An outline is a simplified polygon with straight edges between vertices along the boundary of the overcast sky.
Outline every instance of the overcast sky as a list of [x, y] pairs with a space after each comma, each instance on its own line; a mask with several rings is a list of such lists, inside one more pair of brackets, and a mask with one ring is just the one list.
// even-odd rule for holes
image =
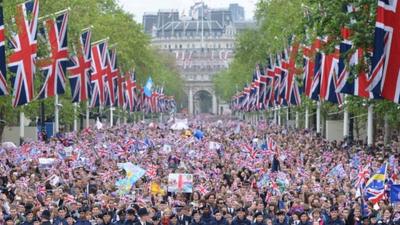
[[[178, 9], [180, 14], [184, 11], [187, 16], [191, 5], [200, 0], [118, 0], [125, 10], [134, 14], [136, 19], [140, 24], [142, 21], [142, 17], [144, 12], [156, 12], [160, 9]], [[229, 3], [237, 3], [245, 8], [245, 15], [246, 19], [252, 19], [256, 5], [257, 0], [204, 0], [205, 4], [212, 8], [227, 8], [229, 5]]]

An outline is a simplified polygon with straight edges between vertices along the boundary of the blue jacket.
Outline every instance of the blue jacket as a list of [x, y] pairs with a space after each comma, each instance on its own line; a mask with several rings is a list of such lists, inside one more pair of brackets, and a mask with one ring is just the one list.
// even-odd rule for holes
[[84, 220], [82, 219], [78, 219], [76, 223], [74, 224], [77, 225], [93, 225], [90, 223], [91, 222], [85, 219]]
[[245, 218], [244, 219], [240, 219], [236, 217], [232, 222], [232, 225], [251, 225], [251, 221]]
[[53, 224], [54, 225], [68, 225], [66, 219], [62, 219], [58, 217], [54, 219]]
[[201, 218], [201, 222], [204, 224], [202, 225], [215, 225], [215, 219], [211, 214], [207, 216], [203, 215]]

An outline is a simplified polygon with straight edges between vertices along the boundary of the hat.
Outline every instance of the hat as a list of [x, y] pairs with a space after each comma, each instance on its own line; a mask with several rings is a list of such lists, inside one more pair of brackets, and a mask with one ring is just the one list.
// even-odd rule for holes
[[138, 211], [138, 216], [143, 217], [141, 216], [145, 216], [149, 214], [146, 208], [140, 208]]
[[281, 215], [285, 215], [285, 212], [281, 210], [276, 213], [277, 216]]
[[336, 206], [332, 206], [330, 209], [331, 213], [333, 211], [338, 211], [338, 207]]
[[246, 212], [247, 210], [243, 207], [241, 207], [235, 211], [239, 212], [242, 211], [242, 212]]
[[102, 216], [103, 217], [107, 215], [111, 217], [113, 217], [113, 212], [109, 211], [105, 211]]
[[135, 215], [135, 210], [131, 208], [127, 210], [126, 214], [131, 215]]
[[254, 216], [255, 218], [259, 216], [263, 216], [264, 215], [260, 212], [258, 212], [254, 214]]
[[51, 214], [49, 210], [44, 210], [41, 214], [41, 218], [45, 219], [50, 220]]

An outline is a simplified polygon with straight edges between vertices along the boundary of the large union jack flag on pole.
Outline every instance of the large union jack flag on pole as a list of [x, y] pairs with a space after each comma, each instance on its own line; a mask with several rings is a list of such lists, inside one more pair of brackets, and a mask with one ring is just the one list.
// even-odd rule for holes
[[[16, 73], [12, 80], [13, 86], [13, 97], [12, 101], [13, 107], [26, 104], [33, 100], [34, 91], [33, 80], [35, 69], [37, 46], [37, 25], [39, 10], [39, 0], [35, 0], [33, 1], [28, 1], [17, 6], [17, 14], [15, 18], [18, 33], [13, 36], [10, 41], [12, 52], [9, 58], [8, 66], [11, 72]], [[31, 14], [31, 20], [28, 19], [28, 14]]]
[[117, 81], [119, 70], [117, 66], [117, 59], [116, 50], [115, 48], [111, 48], [108, 52], [107, 57], [107, 72], [105, 86], [105, 99], [106, 105], [110, 106], [114, 106], [116, 103], [115, 98], [116, 100]]
[[48, 29], [48, 38], [50, 43], [51, 53], [50, 57], [40, 62], [40, 68], [43, 72], [46, 78], [41, 90], [39, 93], [39, 98], [42, 99], [65, 93], [66, 71], [67, 66], [69, 61], [68, 48], [67, 36], [68, 24], [68, 19], [69, 15], [68, 10], [65, 10], [54, 19], [49, 19], [45, 21], [45, 25]]
[[337, 48], [336, 47], [335, 52], [327, 54], [322, 54], [322, 60], [320, 86], [320, 99], [334, 103], [342, 104], [342, 96], [341, 94], [336, 92], [337, 79], [338, 73], [339, 53], [339, 49]]
[[81, 46], [78, 49], [78, 53], [70, 58], [70, 65], [67, 70], [70, 72], [69, 81], [70, 81], [72, 98], [72, 102], [81, 102], [86, 101], [90, 98], [91, 94], [90, 87], [91, 63], [91, 29], [85, 29], [82, 33], [80, 38], [80, 42]]
[[0, 96], [7, 95], [8, 95], [8, 91], [6, 79], [6, 63], [5, 46], [5, 42], [4, 23], [3, 11], [3, 7], [0, 3]]
[[125, 92], [126, 100], [126, 104], [131, 112], [133, 112], [134, 111], [136, 106], [135, 106], [136, 92], [136, 86], [135, 73], [133, 72], [131, 76], [130, 76], [128, 72], [125, 77], [126, 77], [126, 87]]
[[91, 107], [102, 106], [104, 105], [105, 101], [104, 84], [105, 78], [107, 74], [107, 53], [108, 55], [107, 46], [107, 40], [102, 40], [92, 45], [92, 61], [91, 88], [92, 90]]
[[124, 76], [120, 75], [118, 75], [117, 82], [117, 93], [116, 100], [117, 106], [123, 109], [125, 109], [126, 104], [125, 103], [125, 96], [126, 78]]
[[369, 90], [373, 92], [374, 96], [381, 96], [396, 103], [400, 103], [400, 4], [398, 0], [379, 0], [377, 9], [376, 18], [374, 49], [372, 61], [372, 71], [369, 80]]
[[369, 92], [365, 89], [367, 89], [367, 74], [363, 71], [356, 75], [354, 73], [351, 69], [352, 66], [358, 65], [364, 56], [364, 51], [360, 48], [356, 49], [354, 53], [350, 55], [349, 60], [349, 66], [347, 66], [345, 62], [346, 58], [345, 59], [345, 54], [352, 50], [354, 44], [349, 40], [350, 34], [350, 30], [347, 28], [342, 28], [342, 34], [343, 40], [340, 45], [339, 73], [338, 81], [336, 92], [348, 94], [362, 97], [369, 98]]

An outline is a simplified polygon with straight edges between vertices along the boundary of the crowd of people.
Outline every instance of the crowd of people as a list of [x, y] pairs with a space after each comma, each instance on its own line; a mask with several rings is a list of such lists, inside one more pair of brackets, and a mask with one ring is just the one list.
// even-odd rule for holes
[[[100, 129], [86, 129], [78, 133], [68, 133], [46, 142], [30, 141], [17, 148], [0, 147], [0, 225], [194, 225], [349, 225], [400, 224], [400, 208], [385, 197], [375, 204], [363, 198], [359, 188], [385, 161], [390, 165], [387, 178], [397, 183], [400, 144], [394, 140], [389, 147], [377, 146], [373, 151], [361, 145], [327, 141], [309, 130], [288, 129], [263, 120], [253, 124], [234, 119], [221, 119], [205, 118], [190, 120], [188, 130], [171, 130], [171, 123], [138, 123]], [[126, 171], [120, 169], [118, 163], [129, 162], [146, 170], [146, 174], [134, 183], [128, 192], [121, 193], [116, 185], [117, 181], [127, 176]], [[187, 193], [168, 193], [168, 175], [172, 173], [193, 174], [193, 190]], [[197, 131], [201, 131], [201, 136], [196, 136]]]

